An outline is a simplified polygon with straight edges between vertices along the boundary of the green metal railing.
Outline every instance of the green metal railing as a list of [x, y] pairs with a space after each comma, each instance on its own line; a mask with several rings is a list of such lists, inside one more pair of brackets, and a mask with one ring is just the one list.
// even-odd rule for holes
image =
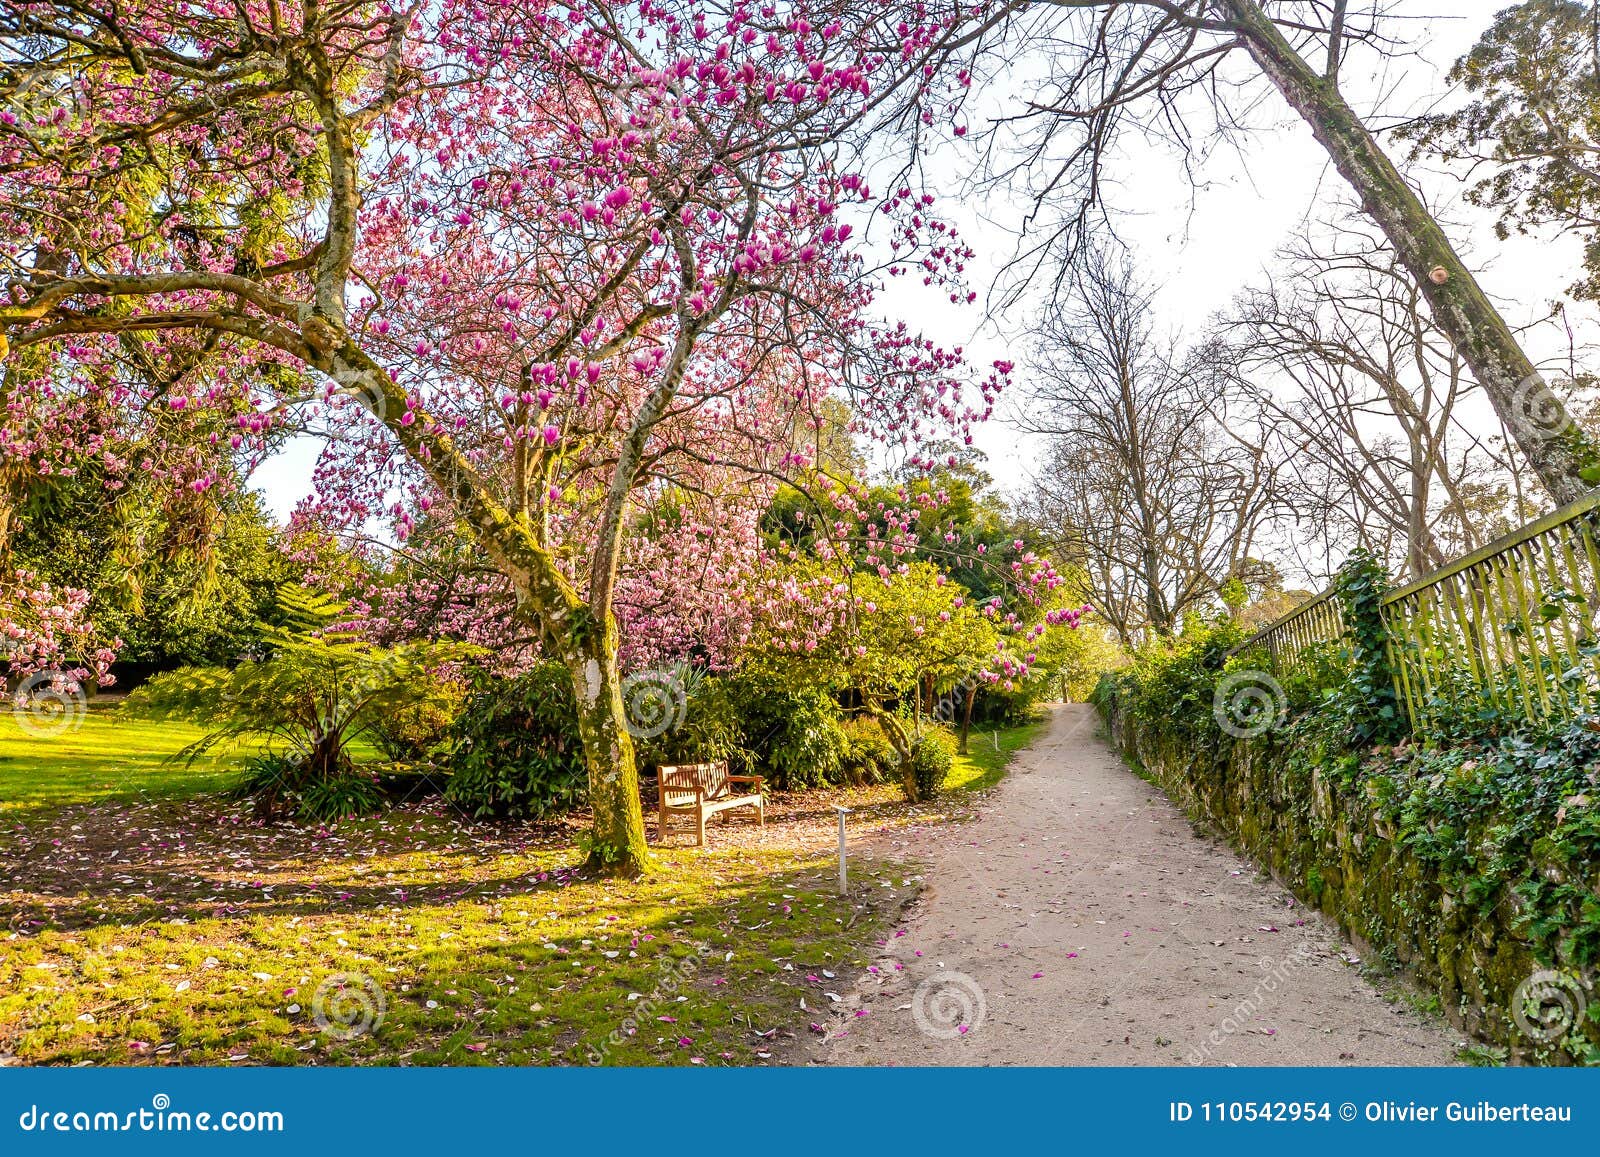
[[1268, 625], [1228, 653], [1229, 657], [1254, 647], [1264, 647], [1269, 651], [1274, 672], [1282, 675], [1297, 666], [1304, 651], [1313, 645], [1339, 640], [1345, 631], [1342, 606], [1332, 587], [1302, 604]]
[[[1517, 714], [1528, 720], [1571, 717], [1600, 710], [1600, 682], [1596, 679], [1597, 615], [1600, 605], [1600, 491], [1596, 491], [1384, 596], [1380, 604], [1396, 695], [1416, 732], [1436, 731], [1444, 719], [1493, 712]], [[1263, 629], [1232, 653], [1265, 645], [1276, 673], [1291, 671], [1308, 645], [1340, 639], [1344, 629], [1338, 601], [1329, 590]]]
[[1597, 703], [1593, 661], [1600, 572], [1600, 493], [1592, 493], [1434, 572], [1387, 594], [1381, 603], [1397, 693], [1416, 731], [1430, 731], [1444, 715], [1496, 710], [1521, 714], [1525, 719], [1568, 718], [1595, 710]]

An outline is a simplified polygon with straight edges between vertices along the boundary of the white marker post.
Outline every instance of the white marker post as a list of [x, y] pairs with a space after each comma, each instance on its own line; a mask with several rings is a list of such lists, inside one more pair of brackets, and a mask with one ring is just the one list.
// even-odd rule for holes
[[852, 812], [850, 808], [835, 804], [835, 809], [838, 814], [839, 874], [838, 890], [841, 896], [848, 895], [847, 878], [846, 839], [846, 816]]

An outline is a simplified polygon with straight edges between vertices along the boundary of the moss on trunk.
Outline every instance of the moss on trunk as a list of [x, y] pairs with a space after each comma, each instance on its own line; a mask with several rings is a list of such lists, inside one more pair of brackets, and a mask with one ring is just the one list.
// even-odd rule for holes
[[1308, 65], [1255, 0], [1217, 0], [1217, 9], [1237, 28], [1251, 57], [1310, 128], [1338, 170], [1359, 196], [1364, 210], [1376, 222], [1428, 300], [1435, 320], [1468, 364], [1529, 463], [1558, 504], [1575, 499], [1600, 480], [1600, 451], [1569, 415], [1561, 398], [1544, 382], [1501, 315], [1454, 250], [1442, 228], [1337, 89], [1336, 78], [1322, 76]]
[[633, 877], [648, 873], [653, 866], [644, 830], [637, 759], [632, 736], [628, 730], [614, 643], [608, 630], [600, 645], [568, 656], [566, 663], [573, 682], [594, 820], [588, 847], [589, 867], [610, 874]]

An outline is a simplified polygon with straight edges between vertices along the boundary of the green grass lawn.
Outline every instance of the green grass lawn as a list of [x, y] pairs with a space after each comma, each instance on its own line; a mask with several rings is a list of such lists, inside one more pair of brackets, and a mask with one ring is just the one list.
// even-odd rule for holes
[[[76, 730], [50, 739], [29, 737], [0, 720], [0, 914], [0, 1057], [41, 1064], [747, 1064], [780, 1063], [810, 1034], [851, 1015], [890, 945], [903, 954], [931, 947], [890, 935], [903, 905], [917, 890], [914, 867], [858, 858], [851, 897], [836, 896], [833, 857], [783, 835], [784, 823], [832, 828], [827, 792], [801, 797], [761, 844], [735, 828], [714, 828], [709, 849], [661, 848], [658, 873], [638, 882], [586, 876], [574, 845], [579, 823], [474, 824], [436, 798], [333, 827], [260, 824], [242, 804], [214, 794], [234, 773], [211, 763], [183, 770], [161, 760], [199, 735], [197, 729], [123, 721], [95, 712]], [[971, 756], [958, 759], [948, 786], [971, 790], [997, 782], [1006, 759], [1039, 730], [1037, 726], [973, 736]], [[859, 792], [863, 829], [928, 820], [886, 786]]]
[[1045, 723], [1041, 721], [1008, 728], [981, 730], [975, 728], [969, 736], [969, 754], [956, 756], [945, 786], [949, 789], [975, 791], [995, 786], [1002, 778], [1007, 765], [1016, 752], [1030, 744], [1044, 729]]
[[[84, 866], [81, 844], [30, 846], [41, 929], [14, 938], [0, 957], [0, 1052], [30, 1063], [749, 1064], [769, 1060], [827, 1018], [826, 988], [848, 990], [870, 961], [860, 945], [882, 935], [914, 882], [887, 864], [866, 865], [852, 898], [834, 895], [831, 860], [784, 852], [663, 853], [660, 873], [642, 882], [584, 877], [568, 832], [467, 826], [454, 818], [404, 811], [327, 833], [264, 833], [220, 815], [184, 827], [144, 809], [124, 819], [131, 829], [104, 870]], [[84, 863], [107, 863], [107, 849]]]
[[0, 821], [46, 808], [144, 796], [159, 797], [185, 796], [222, 789], [233, 777], [233, 762], [216, 757], [202, 758], [190, 766], [167, 762], [170, 756], [202, 737], [203, 729], [184, 723], [135, 721], [119, 718], [112, 709], [88, 711], [76, 724], [57, 733], [36, 735], [23, 731], [10, 711], [0, 711]]

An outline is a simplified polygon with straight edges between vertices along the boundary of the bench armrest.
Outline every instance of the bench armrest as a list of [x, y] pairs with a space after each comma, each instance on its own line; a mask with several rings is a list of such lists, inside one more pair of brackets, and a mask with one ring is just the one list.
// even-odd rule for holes
[[661, 785], [659, 789], [660, 797], [663, 801], [667, 793], [692, 793], [698, 800], [704, 796], [705, 791], [703, 787], [695, 785], [676, 786], [672, 785]]
[[730, 775], [727, 780], [731, 783], [752, 783], [756, 785], [759, 792], [759, 790], [764, 781], [764, 776], [738, 776]]

